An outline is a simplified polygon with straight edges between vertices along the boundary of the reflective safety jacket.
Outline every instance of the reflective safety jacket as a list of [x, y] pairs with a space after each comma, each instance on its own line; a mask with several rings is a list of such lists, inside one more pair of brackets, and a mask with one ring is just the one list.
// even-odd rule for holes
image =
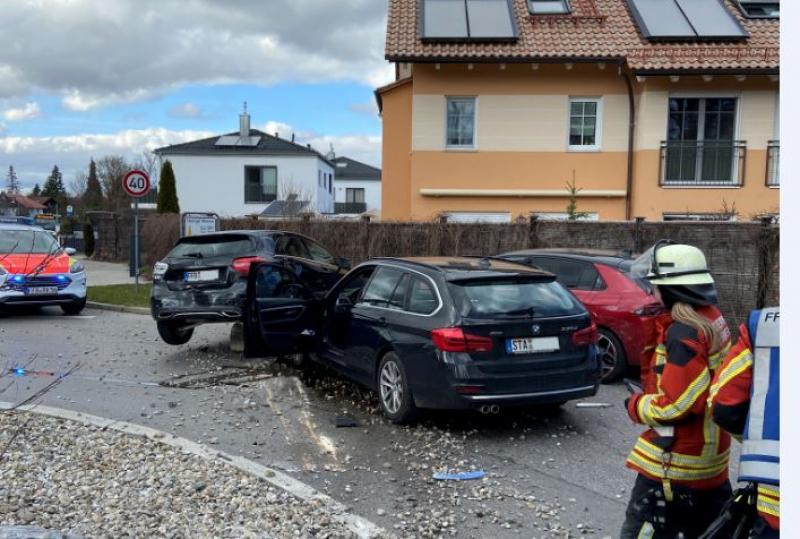
[[742, 435], [743, 441], [742, 455], [740, 461], [739, 480], [758, 483], [757, 510], [773, 529], [779, 529], [780, 519], [779, 434], [779, 308], [770, 308], [751, 312], [748, 328], [741, 325], [739, 339], [726, 358], [713, 383], [709, 399], [715, 422], [733, 435]]
[[705, 335], [692, 327], [663, 316], [657, 323], [656, 347], [643, 381], [645, 393], [634, 395], [628, 402], [628, 413], [632, 420], [650, 427], [638, 439], [625, 465], [650, 479], [662, 482], [667, 499], [671, 499], [672, 483], [698, 489], [712, 489], [723, 485], [728, 479], [730, 436], [714, 423], [707, 401], [714, 374], [731, 347], [730, 330], [717, 307], [710, 306], [697, 309], [698, 313], [708, 319], [723, 335], [721, 349], [711, 355]]

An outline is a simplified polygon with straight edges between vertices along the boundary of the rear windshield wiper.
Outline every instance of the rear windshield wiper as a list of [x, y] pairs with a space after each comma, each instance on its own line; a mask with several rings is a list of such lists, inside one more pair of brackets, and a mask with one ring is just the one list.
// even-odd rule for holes
[[521, 309], [515, 310], [502, 313], [505, 317], [516, 317], [523, 318], [521, 317], [534, 318], [535, 316], [535, 311], [533, 307], [529, 307], [531, 308]]
[[178, 255], [177, 258], [188, 258], [203, 259], [204, 257], [202, 253], [200, 252], [196, 252], [192, 253], [188, 253], [184, 255]]

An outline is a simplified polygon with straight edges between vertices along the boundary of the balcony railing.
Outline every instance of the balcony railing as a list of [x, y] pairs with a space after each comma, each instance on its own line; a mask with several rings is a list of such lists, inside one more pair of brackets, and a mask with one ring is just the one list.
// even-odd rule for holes
[[767, 157], [766, 185], [769, 187], [776, 187], [780, 186], [779, 170], [780, 152], [780, 144], [778, 140], [768, 141]]
[[746, 160], [746, 143], [742, 141], [662, 141], [661, 145], [659, 178], [661, 186], [676, 186], [739, 187], [743, 185]]
[[359, 214], [367, 212], [367, 204], [364, 202], [335, 202], [335, 214]]

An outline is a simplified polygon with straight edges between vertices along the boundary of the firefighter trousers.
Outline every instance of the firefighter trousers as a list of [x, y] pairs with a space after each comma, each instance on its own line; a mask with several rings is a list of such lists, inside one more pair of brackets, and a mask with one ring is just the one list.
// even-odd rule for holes
[[673, 502], [666, 501], [662, 483], [638, 474], [626, 512], [626, 518], [621, 531], [620, 539], [695, 539], [704, 532], [719, 514], [726, 502], [730, 499], [732, 492], [730, 485], [726, 482], [723, 486], [709, 490], [699, 490], [673, 485]]

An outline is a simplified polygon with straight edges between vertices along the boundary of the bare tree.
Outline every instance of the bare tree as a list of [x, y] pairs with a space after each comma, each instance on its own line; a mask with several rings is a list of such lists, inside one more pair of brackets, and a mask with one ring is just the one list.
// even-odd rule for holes
[[106, 200], [107, 210], [112, 211], [121, 211], [129, 207], [130, 202], [128, 197], [123, 190], [122, 181], [126, 173], [131, 170], [131, 165], [121, 156], [105, 156], [97, 161], [97, 166], [98, 176], [100, 180]]
[[85, 171], [77, 171], [73, 179], [69, 184], [69, 191], [72, 196], [76, 198], [81, 198], [86, 191], [88, 181], [88, 177]]
[[278, 182], [278, 200], [284, 201], [281, 213], [283, 217], [297, 217], [303, 214], [315, 213], [315, 209], [312, 205], [314, 199], [312, 190], [302, 183], [294, 181], [293, 176]]

